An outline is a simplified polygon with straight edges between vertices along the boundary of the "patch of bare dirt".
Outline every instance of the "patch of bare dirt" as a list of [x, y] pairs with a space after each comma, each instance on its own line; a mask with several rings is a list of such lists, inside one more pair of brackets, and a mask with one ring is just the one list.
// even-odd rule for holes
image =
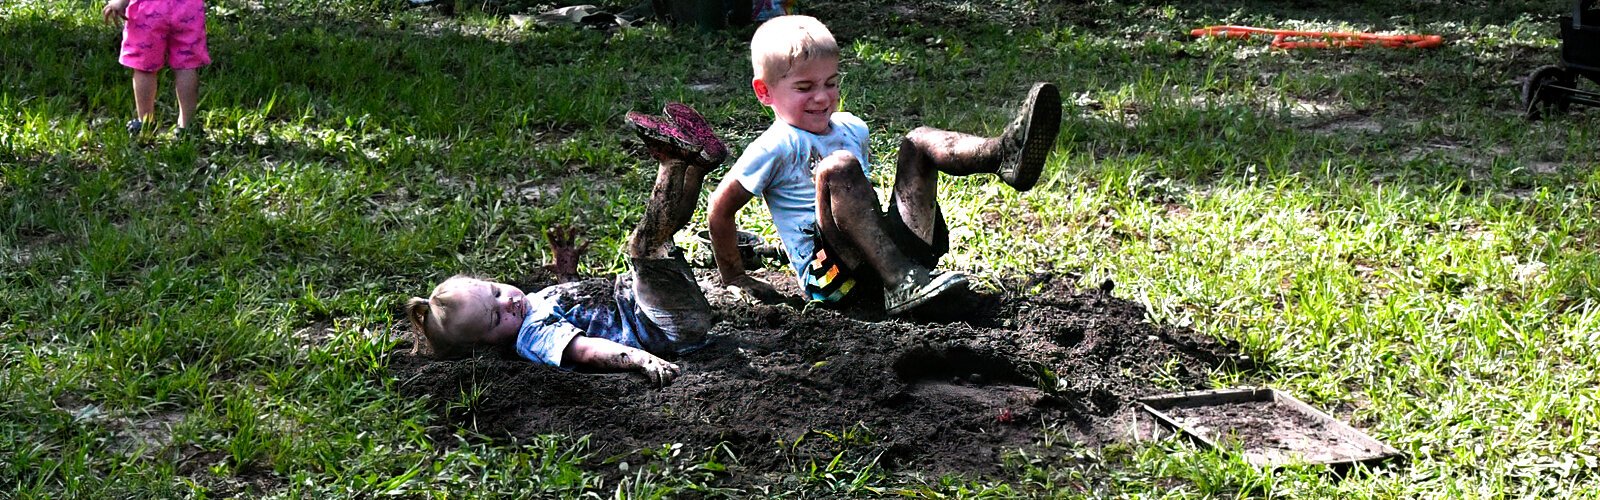
[[[1075, 290], [1070, 283], [1042, 274], [1004, 287], [1016, 293], [967, 295], [932, 308], [942, 316], [915, 321], [884, 320], [880, 305], [869, 302], [841, 311], [744, 304], [701, 282], [721, 316], [710, 345], [677, 360], [685, 373], [668, 388], [653, 388], [636, 375], [567, 373], [505, 356], [441, 362], [413, 356], [398, 348], [390, 357], [390, 369], [407, 395], [431, 397], [446, 428], [466, 427], [492, 437], [524, 437], [548, 433], [589, 434], [597, 460], [677, 441], [707, 447], [723, 444], [739, 458], [734, 476], [786, 471], [810, 458], [826, 461], [834, 451], [821, 439], [801, 439], [816, 433], [863, 429], [872, 437], [864, 445], [881, 453], [878, 464], [890, 470], [987, 475], [996, 471], [1004, 450], [1031, 447], [1045, 426], [1066, 431], [1065, 437], [1092, 446], [1117, 438], [1115, 414], [1134, 398], [1175, 390], [1204, 388], [1207, 372], [1234, 363], [1236, 349], [1188, 330], [1149, 323], [1144, 306], [1109, 295], [1108, 290]], [[781, 272], [768, 271], [765, 276], [792, 293], [795, 285]], [[473, 401], [458, 400], [480, 389]]]

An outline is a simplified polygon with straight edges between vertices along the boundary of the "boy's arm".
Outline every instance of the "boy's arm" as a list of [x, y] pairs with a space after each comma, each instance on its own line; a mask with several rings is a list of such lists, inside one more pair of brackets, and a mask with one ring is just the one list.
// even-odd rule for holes
[[669, 385], [680, 373], [679, 367], [643, 350], [623, 345], [607, 339], [580, 335], [573, 338], [564, 350], [563, 358], [575, 365], [600, 369], [635, 370], [642, 372], [650, 381], [658, 386]]
[[129, 0], [109, 0], [102, 11], [103, 18], [106, 22], [118, 25], [127, 20], [126, 11]]
[[738, 288], [762, 303], [780, 303], [784, 297], [769, 284], [746, 274], [737, 245], [736, 215], [754, 196], [732, 176], [727, 176], [710, 197], [708, 220], [711, 244], [722, 285]]

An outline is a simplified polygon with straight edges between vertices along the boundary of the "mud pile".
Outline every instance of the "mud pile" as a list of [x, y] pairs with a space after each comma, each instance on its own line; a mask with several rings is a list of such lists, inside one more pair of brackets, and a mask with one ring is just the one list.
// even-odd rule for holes
[[[1208, 371], [1232, 363], [1236, 350], [1193, 332], [1149, 323], [1143, 307], [1100, 290], [1074, 290], [1067, 280], [1040, 275], [1012, 285], [1000, 294], [972, 294], [935, 310], [961, 312], [962, 321], [884, 321], [872, 304], [844, 311], [800, 310], [787, 306], [746, 305], [710, 288], [708, 297], [722, 316], [707, 347], [677, 359], [684, 374], [668, 388], [655, 388], [633, 374], [581, 374], [536, 366], [516, 358], [487, 356], [457, 361], [435, 361], [396, 351], [389, 365], [405, 394], [432, 397], [447, 428], [466, 427], [488, 436], [531, 436], [544, 433], [589, 434], [596, 459], [677, 442], [706, 447], [723, 444], [739, 458], [738, 472], [784, 471], [810, 457], [827, 460], [846, 433], [878, 455], [878, 464], [888, 469], [983, 475], [996, 471], [1002, 450], [1030, 447], [1045, 427], [1090, 447], [1115, 436], [1113, 415], [1135, 398], [1156, 393], [1203, 388]], [[471, 404], [450, 404], [475, 387], [482, 392]], [[830, 432], [830, 439], [806, 438]]]

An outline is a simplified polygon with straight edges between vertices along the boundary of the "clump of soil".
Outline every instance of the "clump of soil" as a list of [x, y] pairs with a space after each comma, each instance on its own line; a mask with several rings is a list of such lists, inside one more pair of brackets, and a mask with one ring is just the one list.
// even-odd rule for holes
[[[449, 427], [465, 427], [490, 436], [531, 436], [544, 433], [591, 434], [591, 451], [602, 458], [678, 442], [707, 447], [723, 444], [737, 456], [743, 472], [784, 472], [810, 458], [825, 461], [838, 451], [838, 439], [802, 439], [821, 431], [838, 435], [854, 429], [860, 445], [873, 451], [885, 469], [980, 475], [996, 472], [1003, 450], [1029, 447], [1047, 426], [1082, 444], [1094, 446], [1114, 437], [1113, 415], [1133, 399], [1162, 392], [1204, 388], [1206, 373], [1235, 360], [1235, 349], [1187, 330], [1148, 323], [1144, 307], [1098, 290], [1074, 290], [1067, 281], [1040, 275], [995, 294], [974, 294], [940, 306], [944, 322], [882, 320], [881, 304], [839, 311], [745, 304], [712, 287], [703, 286], [721, 318], [707, 347], [677, 359], [684, 373], [669, 387], [656, 388], [633, 374], [591, 374], [564, 372], [511, 357], [484, 357], [454, 361], [436, 361], [394, 352], [389, 365], [405, 394], [431, 397]], [[773, 273], [768, 280], [793, 294], [792, 279]], [[457, 401], [475, 387], [482, 391], [469, 405]]]

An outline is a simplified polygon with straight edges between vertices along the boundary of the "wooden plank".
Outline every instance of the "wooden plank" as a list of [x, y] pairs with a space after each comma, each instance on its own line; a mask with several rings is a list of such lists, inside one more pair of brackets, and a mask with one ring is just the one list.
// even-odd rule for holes
[[[1137, 401], [1144, 411], [1152, 416], [1158, 424], [1173, 430], [1202, 446], [1218, 448], [1217, 442], [1162, 411], [1177, 408], [1195, 408], [1236, 403], [1263, 402], [1282, 405], [1286, 409], [1320, 422], [1323, 430], [1329, 435], [1362, 449], [1366, 455], [1347, 455], [1347, 459], [1312, 461], [1305, 463], [1327, 465], [1337, 471], [1356, 465], [1370, 466], [1404, 456], [1398, 450], [1376, 439], [1285, 392], [1267, 388], [1232, 388], [1215, 390], [1193, 391], [1142, 398]], [[1256, 465], [1276, 466], [1284, 464], [1260, 463]]]

